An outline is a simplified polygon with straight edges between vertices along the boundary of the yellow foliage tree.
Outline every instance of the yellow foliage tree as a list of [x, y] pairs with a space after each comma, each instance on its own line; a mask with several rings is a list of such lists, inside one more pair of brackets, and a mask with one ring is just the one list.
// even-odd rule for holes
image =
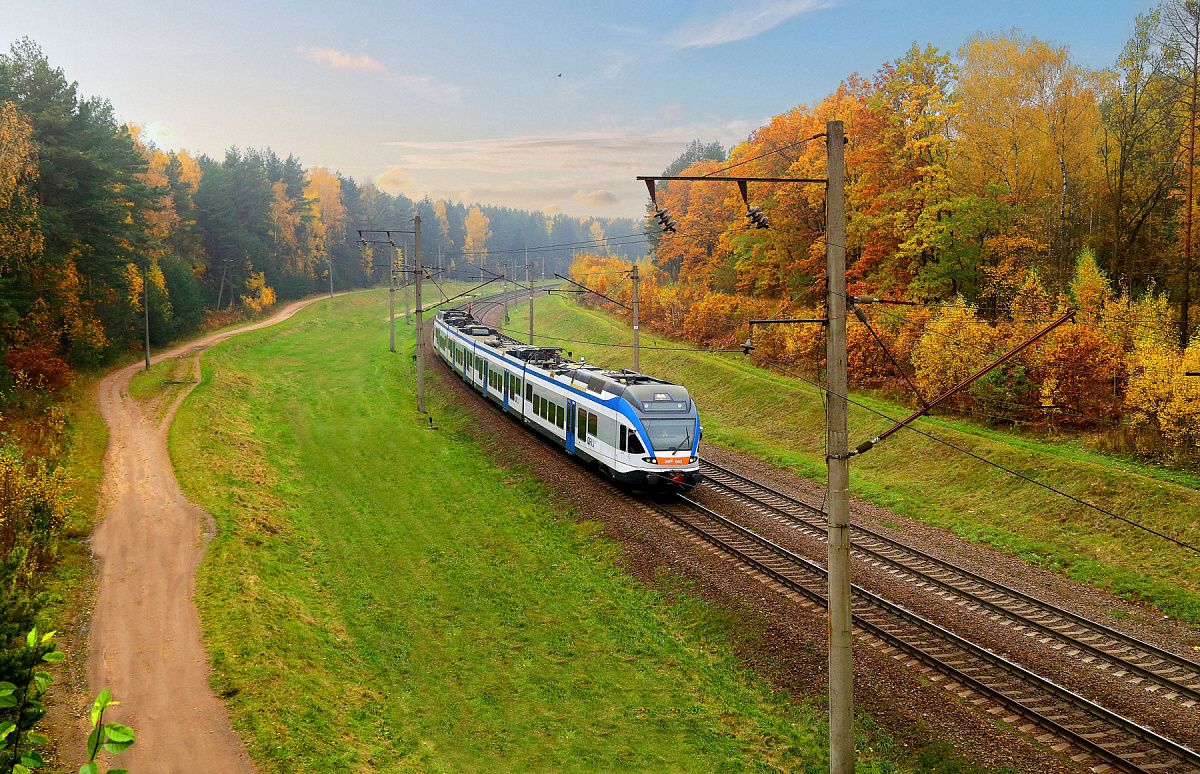
[[246, 281], [247, 294], [241, 296], [242, 304], [253, 314], [260, 314], [275, 304], [276, 300], [275, 291], [267, 285], [264, 272], [252, 273]]
[[478, 206], [469, 209], [464, 225], [465, 231], [465, 238], [464, 251], [467, 255], [468, 261], [478, 258], [478, 263], [482, 265], [487, 255], [486, 243], [492, 234], [489, 228], [491, 222]]
[[340, 180], [323, 167], [314, 167], [309, 171], [304, 191], [305, 198], [308, 202], [311, 221], [308, 227], [310, 259], [306, 268], [311, 269], [313, 263], [326, 260], [329, 255], [329, 246], [344, 238], [346, 214], [342, 201]]
[[38, 225], [36, 183], [38, 178], [37, 151], [32, 139], [33, 125], [12, 102], [0, 103], [0, 272], [10, 272], [29, 265], [32, 260], [41, 254], [43, 245], [42, 233]]

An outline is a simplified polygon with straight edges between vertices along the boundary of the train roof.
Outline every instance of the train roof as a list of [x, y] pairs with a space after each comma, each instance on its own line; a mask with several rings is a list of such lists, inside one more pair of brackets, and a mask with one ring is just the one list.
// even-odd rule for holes
[[679, 385], [628, 369], [610, 369], [587, 363], [582, 359], [574, 360], [569, 353], [563, 356], [561, 347], [533, 345], [520, 341], [476, 320], [467, 311], [455, 309], [439, 312], [438, 317], [464, 335], [476, 339], [479, 343], [525, 362], [528, 366], [541, 368], [550, 372], [550, 376], [559, 376], [582, 384], [589, 390], [596, 393], [607, 392], [614, 395], [628, 394], [640, 403], [655, 400], [668, 400], [677, 401], [690, 399], [686, 389]]

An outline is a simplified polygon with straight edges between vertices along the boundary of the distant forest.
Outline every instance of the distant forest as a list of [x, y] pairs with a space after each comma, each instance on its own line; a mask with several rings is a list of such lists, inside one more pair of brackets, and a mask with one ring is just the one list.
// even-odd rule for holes
[[[641, 219], [586, 219], [450, 201], [412, 201], [321, 167], [306, 167], [293, 154], [283, 158], [272, 150], [228, 150], [222, 158], [162, 151], [142, 137], [138, 127], [119, 123], [108, 100], [80, 95], [77, 85], [51, 64], [33, 41], [22, 39], [0, 61], [0, 397], [19, 387], [53, 391], [68, 383], [73, 369], [105, 363], [141, 342], [144, 292], [147, 280], [151, 341], [155, 347], [241, 312], [260, 312], [278, 300], [298, 298], [328, 288], [330, 265], [336, 290], [370, 286], [387, 280], [390, 248], [358, 245], [358, 229], [411, 229], [413, 215], [421, 214], [423, 263], [446, 270], [441, 276], [466, 279], [488, 275], [510, 261], [512, 275], [524, 278], [526, 246], [537, 275], [565, 272], [577, 248], [609, 250], [607, 239], [646, 231]], [[645, 238], [611, 248], [630, 258], [645, 256]], [[395, 238], [411, 262], [411, 237]]]

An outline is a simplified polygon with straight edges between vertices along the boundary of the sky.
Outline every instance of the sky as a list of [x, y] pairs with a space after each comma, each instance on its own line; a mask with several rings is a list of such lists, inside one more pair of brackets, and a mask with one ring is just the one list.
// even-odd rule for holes
[[325, 166], [393, 193], [599, 217], [641, 216], [647, 193], [635, 176], [660, 173], [693, 139], [735, 145], [779, 112], [821, 100], [851, 73], [870, 74], [917, 43], [955, 52], [970, 35], [1013, 29], [1069, 47], [1078, 64], [1108, 68], [1132, 32], [1134, 19], [1153, 5], [1133, 0], [1010, 0], [998, 2], [891, 0], [717, 0], [641, 2], [331, 2], [302, 0], [120, 0], [0, 0], [0, 45], [29, 36], [83, 93], [110, 99], [120, 120], [142, 125], [160, 148], [222, 157], [227, 148], [272, 148], [283, 157], [293, 152], [305, 166]]

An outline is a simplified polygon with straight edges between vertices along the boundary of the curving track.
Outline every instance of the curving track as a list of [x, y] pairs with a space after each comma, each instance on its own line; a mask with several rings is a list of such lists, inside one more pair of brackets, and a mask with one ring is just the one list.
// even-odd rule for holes
[[[855, 585], [852, 605], [857, 636], [972, 704], [1096, 772], [1121, 771], [1133, 774], [1200, 774], [1200, 753], [1112, 710], [864, 588]], [[1163, 702], [1174, 702], [1180, 712], [1200, 712], [1200, 666], [1187, 659], [916, 549], [862, 526], [853, 525], [852, 550], [855, 558], [982, 618], [991, 629], [1023, 638], [1103, 671], [1104, 677], [1122, 680]], [[638, 498], [644, 507], [803, 606], [816, 610], [825, 608], [825, 568], [780, 546], [738, 522], [682, 495], [669, 498]], [[818, 540], [826, 538], [823, 510], [714, 462], [702, 459], [703, 488], [757, 514]], [[501, 306], [501, 295], [474, 302], [477, 319]], [[508, 295], [527, 297], [523, 290]]]
[[[1091, 701], [856, 585], [851, 606], [857, 634], [905, 663], [925, 673], [971, 703], [1034, 736], [1043, 743], [1081, 763], [1090, 763], [1095, 772], [1116, 770], [1140, 774], [1200, 774], [1200, 754]], [[723, 553], [780, 590], [800, 599], [805, 606], [825, 608], [825, 568], [776, 544], [749, 529], [682, 495], [664, 503], [644, 499], [645, 505]]]

